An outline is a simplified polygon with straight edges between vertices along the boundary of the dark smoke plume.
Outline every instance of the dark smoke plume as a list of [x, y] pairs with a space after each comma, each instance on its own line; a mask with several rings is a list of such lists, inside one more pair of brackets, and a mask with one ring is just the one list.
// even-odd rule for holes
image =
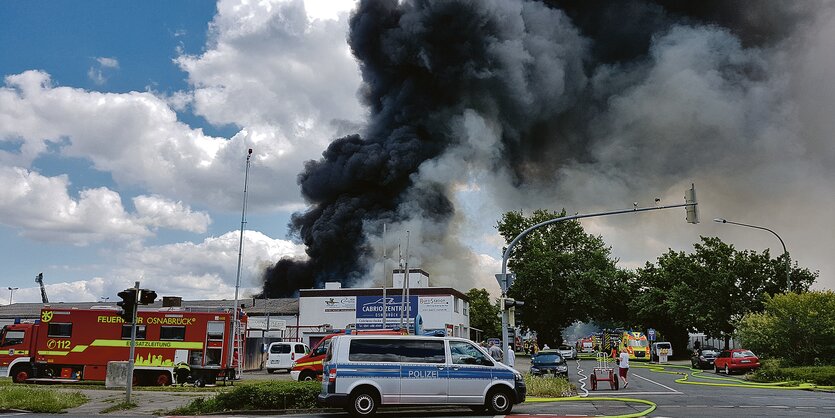
[[[506, 174], [515, 189], [560, 180], [559, 168], [569, 166], [604, 166], [628, 173], [633, 164], [628, 153], [613, 154], [631, 127], [617, 125], [624, 119], [618, 98], [650, 83], [664, 46], [687, 38], [692, 26], [718, 49], [719, 76], [730, 85], [753, 85], [765, 79], [762, 62], [743, 48], [777, 44], [806, 13], [804, 8], [776, 1], [758, 2], [754, 11], [750, 2], [717, 0], [704, 1], [666, 0], [649, 1], [556, 0], [545, 2], [512, 0], [406, 1], [362, 1], [351, 18], [348, 41], [362, 72], [361, 98], [371, 113], [363, 133], [334, 140], [318, 161], [308, 161], [298, 179], [309, 209], [292, 217], [290, 229], [307, 247], [308, 260], [282, 260], [265, 273], [264, 297], [292, 296], [298, 289], [316, 287], [329, 280], [349, 286], [366, 277], [373, 252], [367, 236], [379, 234], [379, 225], [417, 220], [430, 227], [423, 235], [423, 241], [444, 241], [455, 213], [449, 184], [472, 169]], [[688, 169], [671, 163], [667, 171]], [[637, 140], [637, 149], [647, 148]]]

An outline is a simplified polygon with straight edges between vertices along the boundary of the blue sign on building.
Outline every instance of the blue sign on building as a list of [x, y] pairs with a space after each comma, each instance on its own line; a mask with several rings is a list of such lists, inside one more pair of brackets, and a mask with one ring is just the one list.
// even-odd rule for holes
[[[356, 323], [357, 329], [367, 329], [380, 328], [382, 324], [383, 312], [383, 300], [382, 296], [357, 296], [356, 305]], [[403, 300], [401, 295], [386, 296], [386, 323], [387, 327], [398, 325], [401, 315], [401, 301]], [[408, 296], [409, 303], [405, 317], [409, 324], [413, 322], [418, 313], [418, 296]]]

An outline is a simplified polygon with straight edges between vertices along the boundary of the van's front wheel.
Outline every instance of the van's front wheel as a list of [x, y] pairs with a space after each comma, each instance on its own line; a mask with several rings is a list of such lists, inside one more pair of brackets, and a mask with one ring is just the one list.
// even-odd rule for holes
[[506, 415], [511, 412], [513, 405], [513, 401], [509, 391], [502, 389], [491, 392], [486, 401], [486, 408], [492, 413], [496, 415]]
[[348, 408], [348, 412], [353, 416], [358, 417], [365, 417], [372, 416], [375, 414], [378, 404], [377, 397], [369, 391], [365, 390], [361, 390], [354, 393], [351, 397], [351, 403]]

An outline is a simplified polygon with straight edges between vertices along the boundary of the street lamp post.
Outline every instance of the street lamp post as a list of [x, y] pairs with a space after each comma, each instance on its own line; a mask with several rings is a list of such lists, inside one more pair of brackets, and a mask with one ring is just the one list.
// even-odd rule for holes
[[13, 300], [13, 292], [19, 289], [18, 287], [8, 287], [8, 289], [10, 292], [10, 296], [9, 305], [11, 305]]
[[[612, 215], [643, 212], [685, 207], [687, 211], [686, 219], [688, 223], [698, 224], [699, 220], [695, 190], [694, 184], [691, 184], [691, 188], [685, 191], [685, 203], [681, 204], [651, 207], [638, 208], [636, 203], [632, 209], [609, 211], [587, 214], [578, 214], [551, 219], [537, 224], [530, 227], [519, 234], [512, 240], [503, 253], [502, 262], [502, 270], [501, 274], [497, 276], [502, 293], [501, 294], [502, 299], [505, 298], [510, 287], [510, 282], [508, 281], [507, 266], [511, 253], [516, 244], [530, 233], [535, 230], [542, 227], [560, 222], [579, 219]], [[502, 305], [502, 347], [503, 351], [509, 345], [508, 322], [508, 317], [507, 312]]]
[[715, 218], [714, 222], [725, 224], [729, 224], [753, 228], [767, 231], [771, 233], [778, 238], [783, 248], [786, 261], [787, 293], [790, 293], [792, 289], [791, 285], [790, 276], [791, 269], [789, 255], [787, 251], [785, 243], [782, 239], [777, 233], [770, 229], [764, 227], [729, 221], [723, 218]]

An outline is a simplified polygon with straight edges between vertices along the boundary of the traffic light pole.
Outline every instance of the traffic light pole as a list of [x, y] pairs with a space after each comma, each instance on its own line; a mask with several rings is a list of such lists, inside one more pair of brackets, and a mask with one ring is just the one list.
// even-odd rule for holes
[[139, 294], [140, 290], [139, 288], [140, 282], [136, 281], [134, 290], [135, 294], [132, 319], [131, 324], [131, 334], [127, 376], [126, 389], [126, 403], [130, 404], [132, 390], [133, 376], [135, 353], [135, 349], [137, 326], [136, 324], [137, 320], [138, 303], [141, 295]]
[[[586, 214], [579, 214], [551, 219], [532, 226], [522, 232], [514, 238], [503, 253], [501, 279], [500, 284], [502, 288], [502, 300], [506, 297], [509, 289], [507, 278], [507, 262], [512, 250], [519, 241], [525, 237], [531, 232], [541, 227], [564, 221], [586, 218], [597, 217], [629, 213], [633, 213], [685, 207], [687, 210], [687, 222], [692, 223], [698, 223], [698, 215], [695, 209], [697, 205], [694, 185], [685, 192], [685, 199], [686, 203], [682, 204], [639, 208], [635, 207], [631, 209], [627, 209]], [[508, 325], [508, 312], [502, 305], [502, 351], [506, 350], [509, 344]]]

